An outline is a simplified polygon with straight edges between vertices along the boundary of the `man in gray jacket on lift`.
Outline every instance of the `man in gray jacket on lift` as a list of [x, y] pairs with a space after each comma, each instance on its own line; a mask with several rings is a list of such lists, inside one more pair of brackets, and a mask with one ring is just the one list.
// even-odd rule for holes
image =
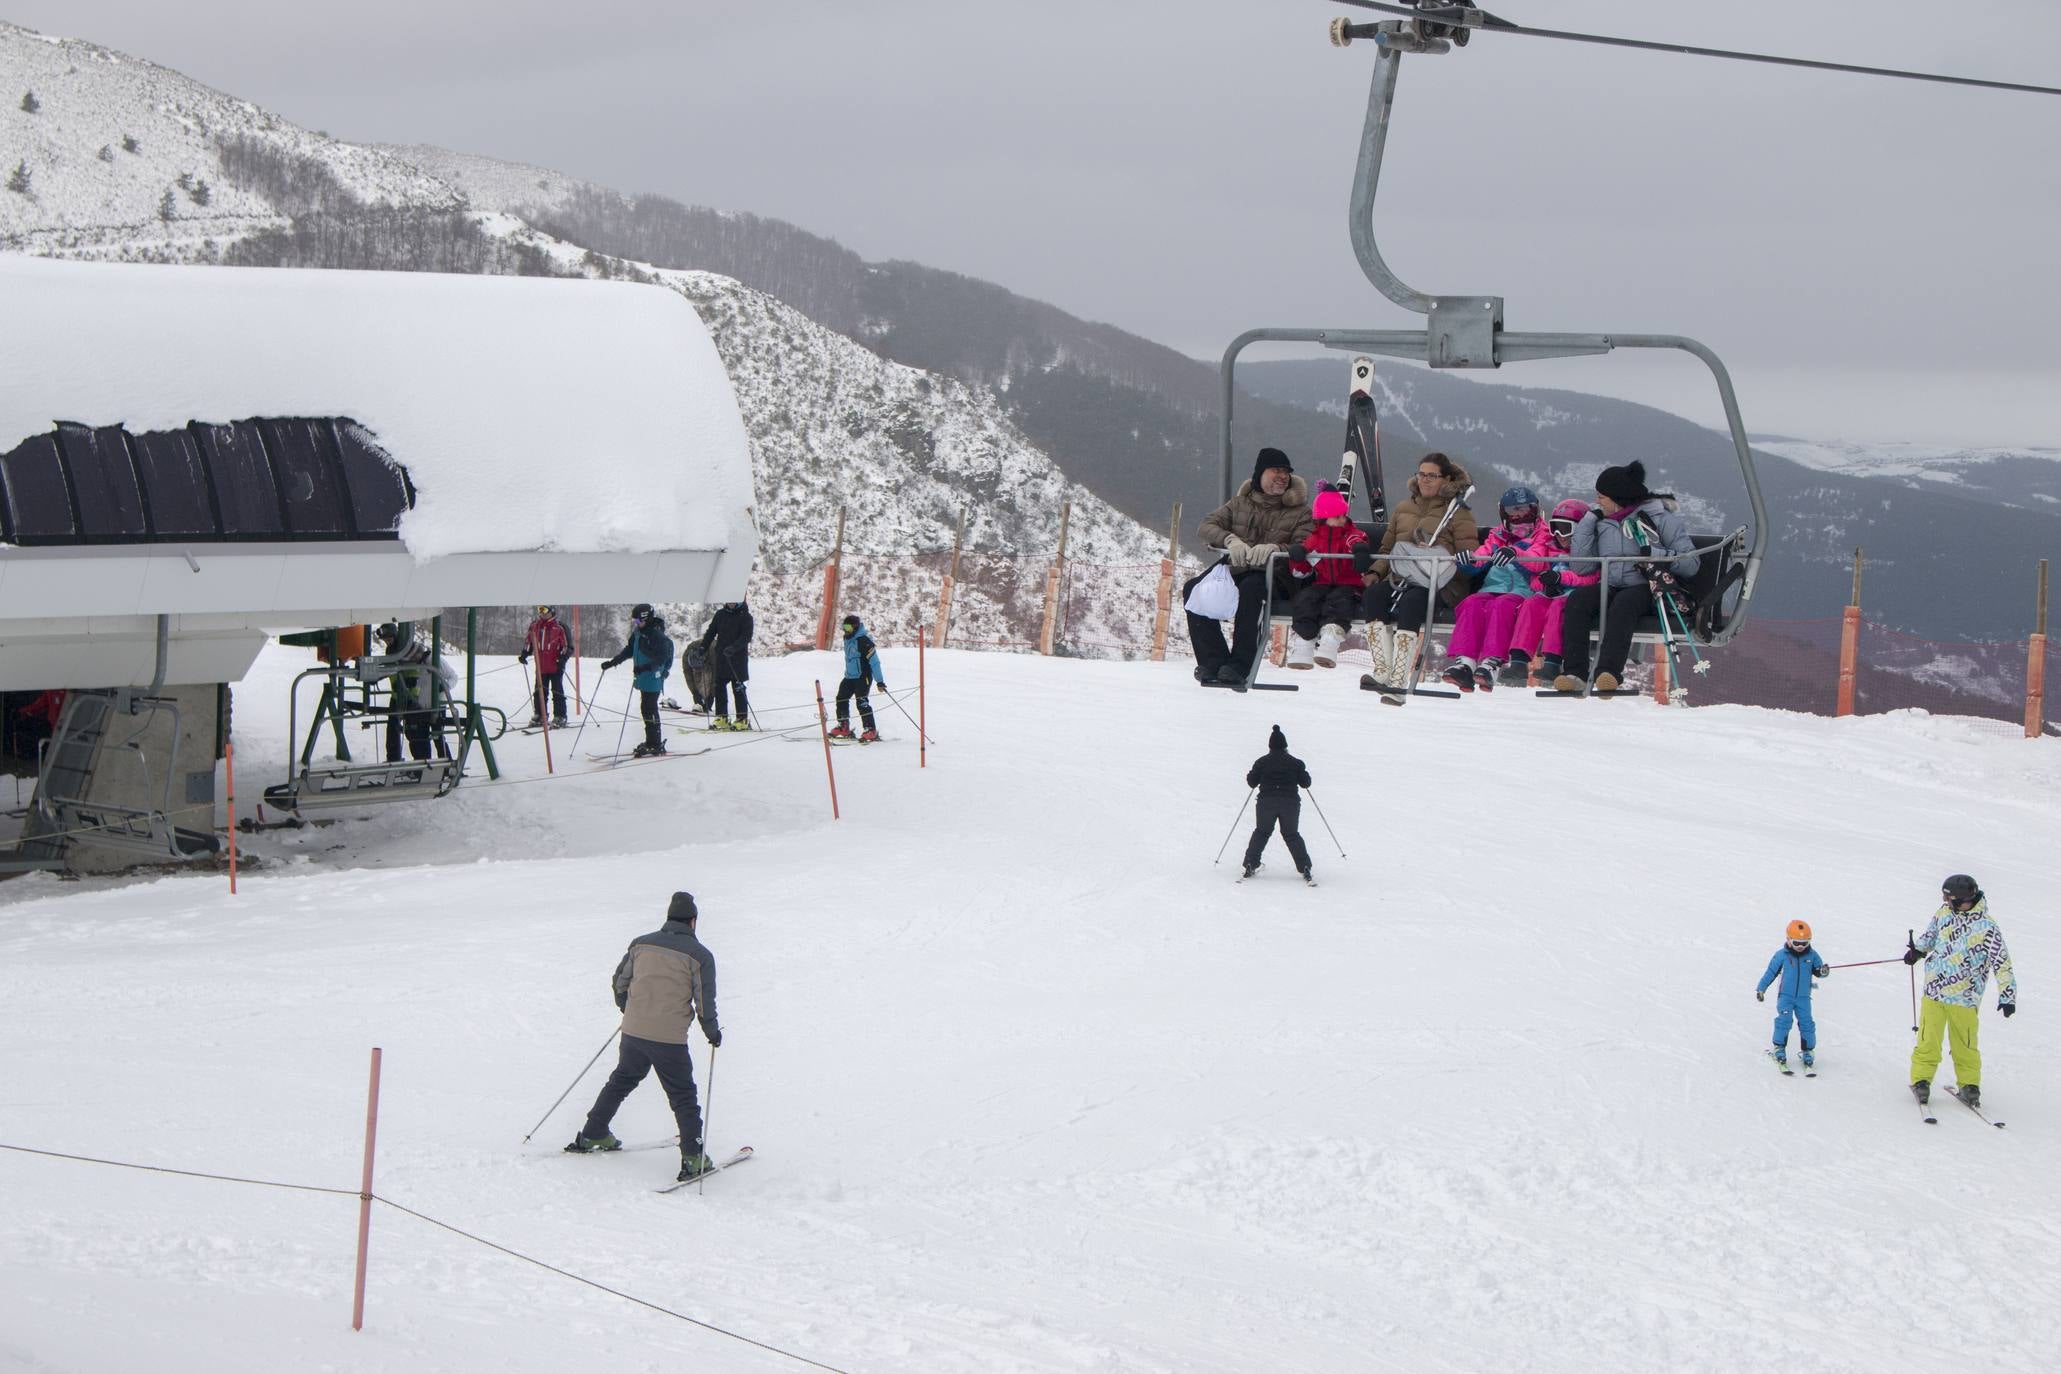
[[650, 1071], [655, 1071], [676, 1119], [683, 1160], [679, 1181], [688, 1181], [711, 1168], [702, 1137], [702, 1123], [687, 1042], [690, 1027], [697, 1018], [712, 1050], [723, 1042], [716, 1008], [716, 970], [712, 955], [696, 938], [697, 907], [691, 893], [675, 892], [661, 929], [634, 939], [613, 975], [613, 992], [623, 1013], [618, 1064], [602, 1088], [578, 1136], [565, 1149], [576, 1154], [619, 1150], [622, 1144], [609, 1130], [615, 1111]]

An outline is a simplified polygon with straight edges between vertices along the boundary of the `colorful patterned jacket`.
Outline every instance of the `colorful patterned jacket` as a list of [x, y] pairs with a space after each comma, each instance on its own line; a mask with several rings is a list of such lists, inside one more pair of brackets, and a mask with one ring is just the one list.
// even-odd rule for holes
[[1997, 924], [1988, 916], [1986, 897], [1963, 913], [1943, 905], [1914, 944], [1925, 955], [1925, 996], [1945, 1004], [1978, 1007], [1988, 979], [1993, 974], [1999, 982], [1998, 1005], [2016, 1004], [2017, 988], [2009, 953]]

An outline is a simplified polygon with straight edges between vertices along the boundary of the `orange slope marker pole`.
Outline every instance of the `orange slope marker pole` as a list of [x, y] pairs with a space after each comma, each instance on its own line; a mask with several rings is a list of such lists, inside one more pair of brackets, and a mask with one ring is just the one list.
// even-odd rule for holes
[[827, 713], [820, 679], [815, 681], [816, 702], [819, 713], [819, 730], [821, 734], [833, 811], [833, 819], [841, 819], [835, 785], [834, 771], [828, 734]]

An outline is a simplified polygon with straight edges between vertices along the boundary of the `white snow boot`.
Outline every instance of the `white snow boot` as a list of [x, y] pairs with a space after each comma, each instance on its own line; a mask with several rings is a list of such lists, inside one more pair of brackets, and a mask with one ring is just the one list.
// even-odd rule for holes
[[1315, 642], [1290, 632], [1286, 664], [1289, 669], [1308, 670], [1314, 666]]
[[1411, 680], [1422, 635], [1419, 631], [1399, 630], [1395, 634], [1394, 663], [1391, 684], [1399, 689], [1408, 689], [1412, 684]]
[[1322, 629], [1315, 653], [1315, 660], [1318, 666], [1328, 669], [1335, 668], [1346, 631], [1345, 627], [1337, 625], [1326, 625]]
[[1395, 658], [1395, 629], [1390, 625], [1382, 623], [1377, 625], [1369, 624], [1369, 648], [1373, 663], [1371, 675], [1377, 685], [1387, 686], [1392, 684]]

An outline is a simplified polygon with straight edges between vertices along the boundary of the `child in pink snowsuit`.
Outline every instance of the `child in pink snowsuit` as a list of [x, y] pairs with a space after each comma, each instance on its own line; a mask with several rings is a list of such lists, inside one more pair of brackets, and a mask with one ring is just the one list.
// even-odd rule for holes
[[[1534, 656], [1540, 659], [1541, 679], [1548, 681], [1559, 672], [1563, 646], [1561, 624], [1566, 592], [1573, 587], [1593, 584], [1601, 579], [1597, 568], [1582, 569], [1564, 562], [1553, 562], [1533, 579], [1539, 594], [1521, 606], [1508, 646], [1508, 663], [1500, 675], [1504, 685], [1524, 685]], [[1587, 504], [1571, 497], [1557, 504], [1546, 524], [1550, 554], [1566, 554], [1575, 525], [1589, 512]]]
[[1539, 596], [1534, 579], [1547, 568], [1553, 551], [1535, 492], [1523, 485], [1508, 489], [1499, 500], [1500, 524], [1490, 529], [1476, 550], [1460, 556], [1460, 569], [1479, 575], [1477, 590], [1458, 603], [1447, 653], [1450, 663], [1442, 678], [1463, 692], [1493, 691], [1523, 605]]

